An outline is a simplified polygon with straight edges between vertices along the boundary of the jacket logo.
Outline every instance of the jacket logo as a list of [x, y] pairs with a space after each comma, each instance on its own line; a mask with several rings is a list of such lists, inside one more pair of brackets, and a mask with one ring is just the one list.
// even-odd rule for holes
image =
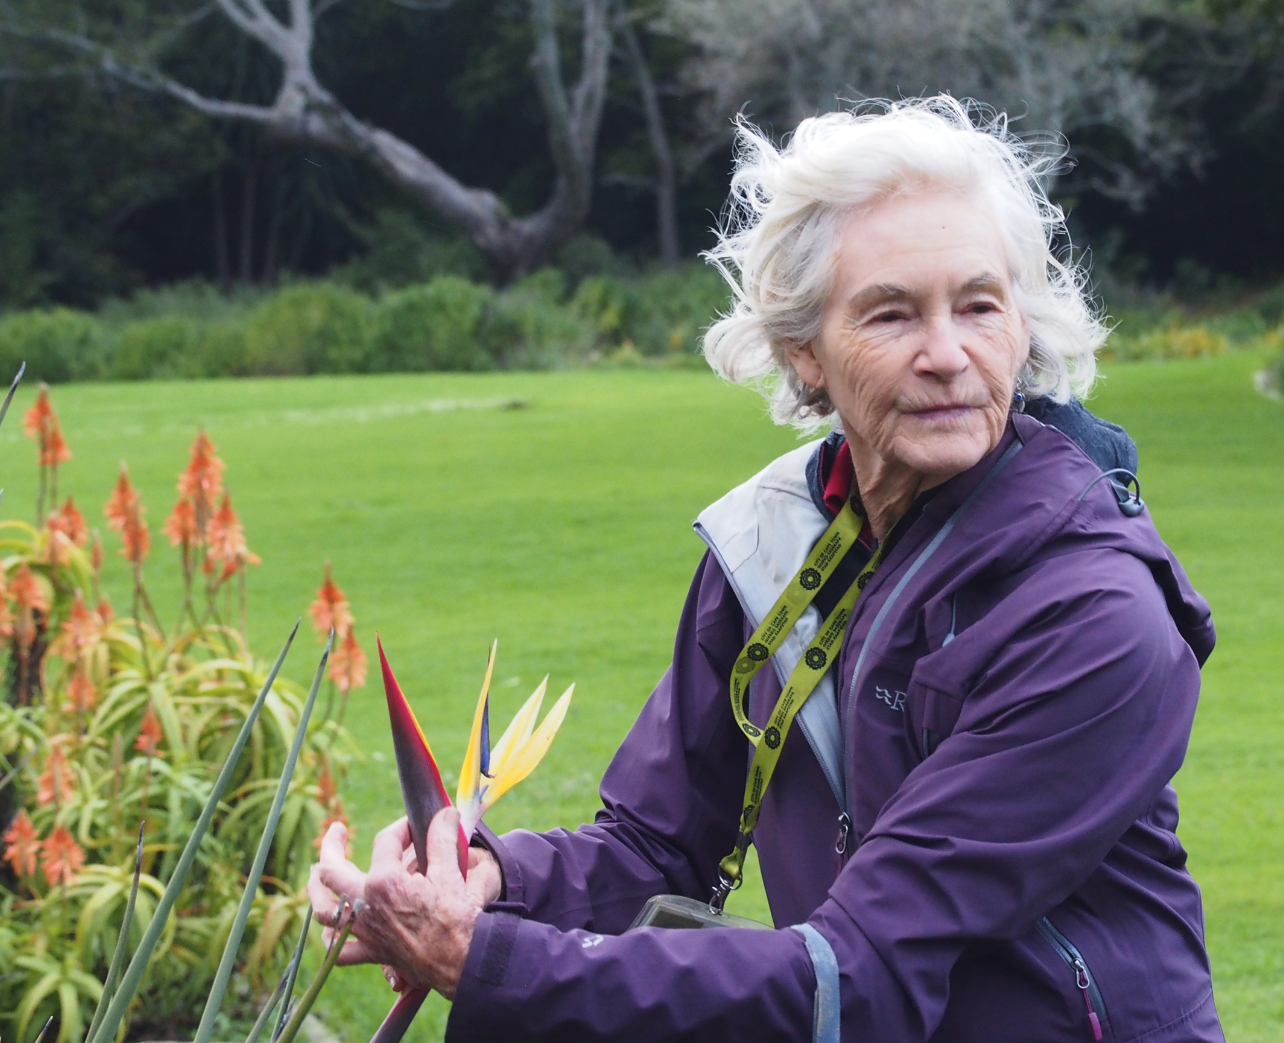
[[906, 693], [898, 690], [894, 691], [890, 691], [880, 686], [875, 686], [875, 697], [884, 702], [893, 710], [903, 712]]

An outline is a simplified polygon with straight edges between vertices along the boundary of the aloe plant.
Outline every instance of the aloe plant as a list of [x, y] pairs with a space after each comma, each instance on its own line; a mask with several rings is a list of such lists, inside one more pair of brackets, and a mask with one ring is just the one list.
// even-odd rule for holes
[[[179, 548], [187, 593], [178, 620], [163, 627], [142, 583], [150, 537], [139, 493], [123, 471], [105, 510], [109, 528], [118, 531], [134, 578], [133, 615], [117, 616], [100, 586], [105, 549], [77, 506], [56, 496], [58, 463], [71, 458], [47, 387], [21, 419], [35, 446], [43, 500], [54, 509], [31, 521], [0, 520], [0, 642], [9, 647], [8, 698], [0, 698], [0, 852], [12, 871], [0, 884], [0, 1037], [28, 1041], [52, 1010], [58, 1043], [100, 1038], [132, 949], [149, 923], [160, 922], [143, 988], [129, 1009], [133, 1024], [161, 1027], [201, 1015], [211, 983], [229, 972], [238, 946], [248, 953], [242, 972], [253, 990], [276, 982], [294, 939], [285, 937], [302, 916], [302, 884], [315, 838], [332, 821], [346, 818], [335, 779], [354, 750], [339, 722], [290, 681], [274, 677], [262, 702], [265, 668], [231, 620], [253, 556], [220, 482], [224, 467], [207, 436], [198, 435], [165, 533]], [[332, 695], [364, 684], [364, 657], [353, 633], [351, 608], [341, 599], [330, 607], [336, 629], [329, 661]], [[239, 733], [253, 755], [238, 759], [177, 899], [165, 898], [191, 836], [192, 817], [210, 798], [212, 781], [228, 763]], [[128, 839], [145, 819], [147, 835], [128, 866]], [[256, 848], [267, 861], [254, 870], [254, 886], [242, 887]], [[18, 380], [0, 404], [3, 422]], [[163, 899], [172, 906], [168, 917], [153, 916]]]

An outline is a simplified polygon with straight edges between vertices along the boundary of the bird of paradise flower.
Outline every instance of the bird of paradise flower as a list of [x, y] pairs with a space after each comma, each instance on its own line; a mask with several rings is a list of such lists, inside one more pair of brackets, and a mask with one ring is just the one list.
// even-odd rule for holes
[[[491, 648], [454, 801], [460, 812], [458, 855], [460, 872], [467, 875], [469, 841], [483, 815], [502, 795], [528, 776], [543, 759], [566, 715], [575, 686], [571, 684], [536, 728], [536, 722], [548, 687], [546, 676], [518, 712], [493, 748], [490, 743], [489, 714], [489, 692], [497, 651], [497, 641]], [[395, 756], [412, 839], [420, 873], [427, 871], [427, 829], [434, 815], [451, 803], [427, 740], [388, 664], [381, 642], [377, 642], [392, 729]], [[370, 1043], [398, 1043], [427, 995], [428, 989], [410, 989], [401, 995]]]

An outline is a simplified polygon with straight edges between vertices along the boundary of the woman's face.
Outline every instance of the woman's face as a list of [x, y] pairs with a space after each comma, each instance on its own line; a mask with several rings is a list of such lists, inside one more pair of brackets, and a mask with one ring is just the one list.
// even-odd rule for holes
[[871, 465], [911, 470], [929, 478], [923, 489], [970, 468], [997, 445], [1006, 423], [1017, 373], [1028, 357], [1030, 331], [1017, 309], [1003, 243], [996, 221], [964, 196], [942, 191], [894, 197], [850, 214], [841, 225], [836, 252], [836, 274], [819, 336], [810, 344], [791, 349], [790, 356], [804, 381], [827, 391], [851, 444], [860, 475], [863, 455]]

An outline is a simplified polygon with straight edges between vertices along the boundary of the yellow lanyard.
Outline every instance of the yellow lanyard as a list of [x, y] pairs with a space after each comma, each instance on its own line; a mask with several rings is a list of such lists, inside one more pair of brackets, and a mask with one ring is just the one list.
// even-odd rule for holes
[[779, 648], [793, 627], [859, 537], [865, 519], [850, 499], [811, 551], [803, 565], [749, 639], [731, 671], [730, 692], [735, 720], [754, 747], [735, 849], [720, 862], [720, 880], [709, 906], [719, 912], [728, 893], [740, 886], [744, 858], [760, 813], [762, 797], [774, 772], [785, 739], [798, 711], [828, 670], [839, 649], [855, 604], [883, 556], [886, 543], [882, 542], [824, 622], [789, 677], [763, 730], [748, 719], [749, 682]]

